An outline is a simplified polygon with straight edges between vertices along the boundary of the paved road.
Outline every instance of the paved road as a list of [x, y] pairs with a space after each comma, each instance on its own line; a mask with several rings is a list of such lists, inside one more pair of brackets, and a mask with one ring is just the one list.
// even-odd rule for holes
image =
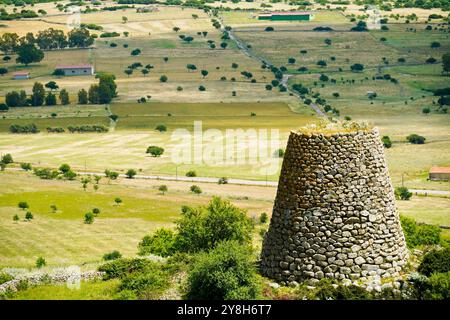
[[[197, 182], [208, 183], [217, 183], [219, 178], [205, 177], [191, 177], [179, 176], [149, 175], [137, 175], [133, 177], [136, 179], [161, 180], [170, 181]], [[255, 186], [260, 186], [277, 187], [278, 182], [274, 181], [256, 180], [238, 179], [228, 178], [228, 184], [240, 185]], [[412, 192], [422, 195], [431, 195], [450, 196], [450, 191], [440, 190], [414, 189], [408, 189]], [[92, 172], [80, 172], [77, 174], [84, 175], [97, 175], [104, 176], [104, 173]], [[120, 174], [120, 177], [126, 178], [125, 174]]]
[[[256, 60], [263, 64], [268, 65], [269, 67], [274, 65], [270, 61], [263, 57], [258, 55], [249, 49], [247, 44], [237, 37], [236, 37], [232, 29], [228, 33], [231, 40], [235, 42], [236, 46], [246, 55], [254, 60]], [[283, 74], [283, 78], [281, 79], [280, 84], [284, 86], [287, 90], [287, 91], [295, 96], [302, 101], [302, 99], [299, 94], [291, 90], [287, 84], [289, 78], [294, 75], [288, 74]], [[326, 116], [319, 107], [315, 104], [311, 102], [310, 106], [321, 118]], [[223, 32], [225, 30], [222, 26]], [[223, 26], [223, 22], [221, 19], [222, 24]]]

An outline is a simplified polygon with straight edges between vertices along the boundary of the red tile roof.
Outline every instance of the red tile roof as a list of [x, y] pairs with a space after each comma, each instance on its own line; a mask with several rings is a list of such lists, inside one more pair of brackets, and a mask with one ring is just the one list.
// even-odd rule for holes
[[432, 167], [431, 169], [430, 167], [429, 173], [450, 173], [450, 167]]
[[65, 65], [57, 66], [56, 69], [79, 69], [92, 68], [93, 66], [89, 64], [80, 65]]
[[29, 72], [14, 72], [13, 75], [14, 76], [29, 75]]

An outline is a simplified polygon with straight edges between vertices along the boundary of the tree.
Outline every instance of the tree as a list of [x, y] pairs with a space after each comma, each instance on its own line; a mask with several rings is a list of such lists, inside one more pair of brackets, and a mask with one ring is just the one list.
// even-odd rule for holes
[[29, 163], [21, 163], [20, 165], [21, 169], [25, 170], [26, 171], [30, 171], [32, 168], [31, 164]]
[[114, 199], [114, 202], [117, 204], [115, 205], [119, 205], [123, 202], [121, 198], [117, 197]]
[[327, 39], [324, 40], [324, 43], [328, 45], [331, 45], [332, 41], [332, 40], [327, 38]]
[[149, 70], [145, 68], [141, 70], [141, 72], [145, 77], [149, 72]]
[[3, 67], [1, 68], [0, 69], [0, 76], [2, 76], [7, 73], [8, 73], [8, 69]]
[[323, 67], [327, 66], [327, 65], [326, 61], [322, 60], [319, 60], [317, 63], [317, 65]]
[[59, 171], [63, 174], [64, 174], [70, 171], [71, 169], [71, 167], [67, 164], [62, 164], [61, 166], [60, 164]]
[[220, 45], [220, 46], [222, 49], [226, 49], [226, 48], [228, 45], [228, 43], [224, 42], [223, 41]]
[[203, 192], [202, 191], [200, 187], [196, 185], [192, 185], [190, 188], [190, 191], [195, 194], [198, 195], [199, 195]]
[[186, 177], [195, 177], [197, 176], [196, 172], [197, 171], [191, 170], [187, 172], [186, 173]]
[[55, 81], [49, 81], [49, 82], [45, 84], [45, 87], [51, 90], [51, 91], [53, 90], [57, 90], [59, 87]]
[[88, 94], [86, 90], [85, 89], [81, 89], [80, 91], [79, 89], [78, 96], [78, 104], [87, 104], [88, 102]]
[[69, 94], [66, 89], [62, 89], [60, 92], [59, 97], [60, 100], [62, 105], [66, 105], [70, 104], [70, 101]]
[[10, 53], [14, 52], [19, 44], [19, 36], [15, 33], [4, 33], [0, 38], [0, 50], [7, 54], [8, 53]]
[[164, 149], [160, 147], [156, 146], [149, 146], [147, 149], [146, 153], [150, 154], [154, 157], [158, 157], [162, 155], [164, 153]]
[[208, 74], [209, 72], [206, 70], [201, 70], [202, 77], [205, 78]]
[[153, 254], [158, 256], [165, 257], [169, 256], [175, 253], [175, 243], [176, 237], [173, 231], [165, 228], [160, 228], [152, 235], [148, 235], [144, 237], [138, 246], [138, 254], [142, 256]]
[[[133, 72], [133, 70], [128, 68], [124, 70], [124, 73], [129, 77]], [[148, 69], [144, 69], [142, 70], [146, 70]]]
[[119, 173], [117, 172], [111, 171], [107, 169], [105, 171], [105, 176], [110, 180], [108, 181], [112, 180], [116, 180], [119, 176]]
[[188, 69], [188, 73], [190, 71], [193, 71], [197, 70], [197, 67], [193, 64], [187, 64], [186, 67]]
[[36, 62], [40, 62], [44, 57], [44, 53], [41, 49], [36, 48], [34, 44], [23, 44], [18, 47], [17, 52], [16, 52], [18, 56], [16, 60], [17, 63], [25, 64], [26, 66], [31, 63]]
[[439, 42], [435, 41], [431, 43], [430, 46], [432, 48], [439, 48], [441, 45]]
[[30, 211], [27, 211], [26, 215], [25, 213], [25, 220], [29, 221], [33, 219], [34, 218], [32, 213]]
[[169, 58], [167, 57], [163, 57], [163, 60], [164, 62], [168, 62]]
[[168, 81], [168, 77], [166, 75], [162, 75], [159, 80], [160, 80], [160, 82], [164, 83]]
[[45, 105], [48, 106], [52, 106], [56, 105], [57, 101], [56, 99], [56, 95], [51, 92], [49, 92], [45, 98]]
[[28, 209], [29, 209], [29, 206], [27, 202], [22, 201], [18, 203], [18, 207], [23, 210]]
[[266, 212], [263, 212], [260, 216], [259, 220], [261, 224], [263, 224], [267, 223], [268, 220], [268, 216]]
[[226, 177], [221, 177], [220, 179], [219, 177], [218, 184], [227, 184], [228, 182], [228, 178]]
[[426, 139], [425, 137], [415, 134], [411, 134], [406, 138], [408, 142], [410, 142], [412, 144], [424, 144]]
[[160, 131], [158, 132], [163, 132], [167, 131], [167, 127], [163, 124], [160, 124], [156, 126], [155, 130]]
[[13, 221], [17, 222], [18, 221], [21, 219], [19, 217], [16, 213], [13, 217]]
[[94, 39], [90, 34], [89, 30], [88, 30], [84, 28], [77, 28], [68, 32], [68, 41], [69, 47], [76, 47], [85, 48], [90, 46], [94, 43]]
[[141, 50], [138, 48], [137, 48], [133, 50], [132, 49], [131, 54], [132, 56], [136, 56], [141, 54]]
[[295, 64], [296, 60], [295, 58], [291, 57], [289, 58], [288, 59], [288, 64]]
[[44, 87], [41, 83], [37, 82], [35, 82], [33, 86], [31, 98], [31, 104], [34, 106], [42, 106], [43, 102], [44, 104], [45, 96], [45, 91]]
[[89, 212], [85, 214], [84, 219], [84, 223], [87, 224], [92, 224], [94, 222], [95, 218], [94, 214], [90, 212]]
[[158, 188], [159, 191], [164, 195], [168, 190], [168, 189], [167, 185], [160, 185]]
[[205, 299], [212, 300], [219, 300], [254, 299], [259, 295], [260, 289], [260, 285], [257, 276], [256, 268], [252, 256], [252, 252], [249, 247], [240, 245], [237, 241], [225, 241], [209, 252], [200, 253], [188, 273], [187, 280], [187, 299], [201, 300]]
[[431, 111], [432, 110], [428, 107], [424, 107], [423, 109], [422, 107], [422, 113], [425, 113], [423, 114], [428, 115]]
[[404, 200], [408, 200], [412, 197], [412, 193], [405, 187], [397, 187], [395, 190], [395, 197], [396, 195], [397, 199]]
[[136, 174], [137, 174], [136, 170], [132, 169], [130, 169], [125, 173], [127, 174], [125, 174], [128, 179], [133, 179]]
[[357, 64], [353, 64], [350, 68], [353, 72], [360, 72], [364, 70], [364, 66], [363, 64], [355, 63]]
[[45, 259], [43, 257], [39, 257], [36, 261], [36, 266], [37, 268], [41, 268], [45, 266], [47, 265], [45, 264], [47, 264]]
[[449, 73], [450, 71], [450, 51], [449, 53], [445, 53], [442, 57], [443, 72]]
[[21, 101], [20, 95], [18, 92], [14, 91], [10, 92], [8, 92], [5, 97], [5, 101], [7, 106], [10, 107], [17, 107], [22, 106]]
[[180, 28], [175, 26], [175, 28], [174, 26], [172, 30], [176, 32], [180, 31]]
[[123, 24], [127, 23], [128, 19], [126, 16], [122, 16], [122, 23], [125, 23]]
[[10, 164], [14, 162], [11, 154], [6, 154], [1, 157], [1, 163], [8, 164]]
[[81, 182], [83, 190], [86, 191], [89, 183], [91, 182], [89, 181], [91, 181], [89, 177], [85, 178], [82, 178], [80, 182]]
[[392, 147], [392, 143], [389, 136], [383, 136], [381, 140], [383, 144], [384, 147], [386, 148], [390, 148]]

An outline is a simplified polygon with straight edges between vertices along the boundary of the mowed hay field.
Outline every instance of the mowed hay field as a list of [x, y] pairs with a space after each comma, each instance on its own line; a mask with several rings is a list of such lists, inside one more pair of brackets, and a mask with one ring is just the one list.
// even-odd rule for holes
[[[97, 124], [107, 125], [108, 121], [107, 117], [102, 115], [105, 109], [93, 107], [59, 107], [54, 110], [59, 116], [53, 119], [48, 113], [50, 109], [44, 107], [40, 114], [46, 118], [27, 117], [22, 113], [17, 113], [17, 118], [0, 119], [0, 128], [4, 133], [0, 135], [0, 152], [13, 154], [16, 162], [29, 162], [37, 165], [55, 167], [67, 162], [79, 170], [84, 170], [85, 166], [89, 170], [102, 172], [107, 168], [122, 171], [132, 168], [139, 169], [144, 174], [164, 174], [175, 175], [176, 171], [181, 175], [190, 170], [196, 170], [198, 175], [218, 177], [224, 176], [263, 180], [266, 176], [265, 164], [258, 161], [261, 157], [250, 152], [252, 145], [249, 139], [243, 141], [229, 140], [234, 150], [230, 156], [236, 161], [224, 163], [208, 161], [207, 149], [213, 146], [225, 146], [227, 129], [254, 130], [261, 142], [269, 148], [265, 155], [269, 160], [281, 163], [273, 154], [277, 148], [284, 148], [289, 132], [318, 120], [310, 109], [296, 104], [266, 103], [180, 104], [153, 103], [139, 104], [111, 104], [111, 111], [120, 117], [113, 132], [101, 134], [96, 133], [82, 134], [47, 134], [44, 129], [48, 126], [66, 128], [70, 125]], [[215, 143], [205, 137], [204, 153], [205, 161], [201, 163], [192, 162], [181, 164], [174, 162], [172, 152], [183, 143], [179, 136], [173, 136], [174, 131], [181, 129], [188, 130], [183, 134], [191, 144], [189, 150], [194, 147], [193, 135], [194, 121], [200, 121], [203, 131], [210, 129], [218, 130], [222, 135], [221, 139]], [[35, 123], [43, 133], [29, 135], [15, 135], [6, 133], [10, 125], [15, 123], [24, 124]], [[162, 146], [166, 150], [161, 157], [152, 157], [144, 152], [151, 145]], [[239, 164], [237, 160], [238, 142], [244, 142], [245, 162]], [[278, 172], [268, 172], [267, 179], [277, 180]], [[160, 124], [167, 126], [167, 132], [159, 132], [154, 129]], [[91, 118], [80, 112], [84, 108], [90, 109]], [[272, 137], [270, 129], [278, 130], [280, 135]], [[275, 139], [279, 146], [273, 146], [268, 143]], [[79, 112], [83, 117], [69, 117]], [[260, 133], [260, 129], [267, 131], [267, 137]], [[69, 108], [71, 112], [59, 112], [64, 108]]]
[[[79, 181], [42, 180], [27, 173], [8, 170], [0, 173], [1, 184], [8, 182], [8, 189], [0, 195], [0, 267], [32, 267], [39, 256], [45, 257], [49, 267], [73, 265], [94, 265], [101, 261], [103, 254], [117, 250], [127, 257], [137, 254], [137, 246], [142, 237], [160, 227], [172, 228], [182, 205], [198, 206], [207, 204], [212, 195], [219, 194], [247, 212], [250, 217], [257, 219], [262, 212], [271, 213], [276, 188], [270, 187], [223, 185], [208, 183], [198, 183], [204, 192], [201, 196], [189, 194], [190, 182], [165, 181], [170, 191], [163, 196], [156, 188], [163, 182], [122, 179], [109, 183], [104, 178], [100, 183], [99, 191], [94, 191], [91, 184], [84, 192]], [[409, 201], [397, 201], [400, 214], [413, 218], [420, 222], [444, 225], [450, 225], [449, 215], [450, 198], [422, 197], [414, 197]], [[17, 207], [18, 201], [27, 201], [35, 218], [30, 221], [24, 221], [25, 212]], [[92, 225], [83, 224], [84, 214], [97, 207], [101, 210]], [[124, 201], [119, 205], [115, 205], [114, 200], [118, 196]], [[17, 213], [21, 220], [15, 223], [12, 218]], [[57, 211], [53, 212], [50, 205], [56, 205]]]
[[[139, 13], [132, 9], [81, 14], [81, 23], [94, 23], [102, 27], [104, 31], [90, 31], [97, 34], [104, 32], [118, 32], [121, 36], [110, 38], [98, 38], [93, 48], [87, 49], [69, 49], [45, 52], [45, 58], [40, 63], [27, 66], [16, 65], [14, 58], [5, 65], [11, 73], [17, 71], [30, 71], [31, 80], [11, 80], [10, 74], [0, 78], [0, 95], [4, 96], [8, 91], [22, 89], [30, 93], [34, 80], [45, 83], [51, 80], [56, 81], [60, 87], [68, 90], [75, 100], [75, 94], [82, 88], [86, 89], [98, 80], [93, 76], [59, 77], [51, 75], [57, 65], [92, 64], [97, 72], [108, 72], [116, 75], [118, 87], [118, 101], [134, 101], [142, 97], [156, 101], [172, 102], [271, 101], [288, 101], [290, 97], [275, 90], [267, 91], [264, 86], [274, 77], [269, 71], [261, 69], [261, 65], [239, 51], [231, 40], [226, 41], [228, 45], [226, 49], [221, 48], [221, 32], [212, 26], [211, 18], [201, 10], [175, 7], [159, 6], [157, 12]], [[67, 31], [65, 25], [68, 14], [47, 16], [43, 21], [31, 20], [31, 23], [37, 24], [33, 30], [37, 32], [51, 27]], [[145, 77], [141, 72], [142, 68], [135, 69], [133, 75], [127, 76], [123, 71], [134, 62], [154, 66]], [[242, 70], [251, 72], [257, 83], [252, 83], [241, 75]], [[4, 31], [13, 32], [17, 27], [13, 22], [6, 21]], [[191, 36], [195, 39], [189, 44], [182, 41], [180, 35]], [[186, 64], [195, 64], [197, 71], [188, 71]], [[130, 55], [133, 49], [141, 49], [141, 54], [137, 56]], [[163, 75], [168, 76], [168, 81], [162, 84], [159, 79]], [[208, 41], [214, 41], [217, 49], [210, 49]], [[200, 74], [200, 70], [206, 70], [210, 73], [205, 78]], [[122, 16], [128, 17], [128, 23], [122, 23]], [[238, 63], [239, 67], [235, 69], [231, 68], [232, 63]], [[205, 91], [199, 92], [200, 85], [206, 87]], [[174, 26], [181, 29], [177, 32], [173, 31]], [[164, 56], [169, 59], [164, 63]], [[118, 46], [111, 47], [112, 42]], [[128, 32], [126, 37], [123, 32]]]
[[[181, 205], [197, 206], [206, 204], [214, 194], [218, 194], [217, 184], [199, 184], [204, 191], [202, 195], [194, 195], [189, 192], [190, 184], [186, 183], [176, 189], [169, 183], [169, 192], [163, 196], [157, 189], [158, 183], [134, 183], [128, 180], [123, 183], [119, 180], [109, 183], [104, 179], [100, 183], [100, 188], [95, 192], [90, 184], [87, 191], [83, 191], [80, 181], [55, 181], [43, 180], [26, 173], [5, 171], [0, 173], [0, 181], [2, 185], [8, 184], [8, 188], [0, 194], [0, 267], [32, 267], [39, 256], [44, 256], [50, 266], [90, 263], [100, 261], [104, 254], [113, 250], [119, 250], [124, 256], [134, 256], [137, 252], [137, 246], [142, 237], [160, 227], [172, 227], [175, 220], [179, 218]], [[247, 210], [249, 215], [257, 217], [262, 212], [270, 210], [273, 200], [263, 196], [251, 197], [252, 191], [249, 198], [239, 197], [240, 191], [233, 191], [237, 186], [223, 186], [224, 196], [240, 207]], [[88, 225], [83, 223], [84, 214], [90, 211], [94, 208], [98, 208], [102, 211], [95, 219], [94, 224]], [[27, 201], [35, 218], [30, 221], [24, 221], [25, 212], [17, 207], [19, 201]], [[117, 206], [114, 200], [118, 196], [124, 201]], [[14, 222], [12, 217], [17, 213], [20, 217], [20, 221]], [[50, 205], [56, 205], [58, 210], [54, 213]]]

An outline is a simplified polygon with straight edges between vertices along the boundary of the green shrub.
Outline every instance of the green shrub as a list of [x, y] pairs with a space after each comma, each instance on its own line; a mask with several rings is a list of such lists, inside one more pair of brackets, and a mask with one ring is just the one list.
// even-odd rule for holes
[[93, 213], [89, 212], [85, 214], [84, 219], [84, 223], [87, 224], [91, 224], [93, 223], [95, 218]]
[[154, 263], [148, 265], [142, 272], [128, 273], [122, 280], [119, 290], [134, 291], [139, 298], [144, 299], [157, 299], [160, 294], [169, 286], [169, 276], [167, 272], [164, 272], [159, 264]]
[[46, 266], [47, 263], [46, 262], [45, 258], [41, 257], [39, 257], [36, 261], [36, 266], [37, 268], [41, 268], [45, 266]]
[[411, 275], [408, 280], [412, 283], [413, 293], [414, 299], [421, 300], [446, 300], [450, 299], [450, 271], [445, 273], [434, 273], [428, 278], [422, 275], [416, 274]]
[[145, 255], [154, 254], [160, 256], [165, 257], [169, 256], [173, 254], [175, 250], [175, 236], [174, 231], [162, 228], [156, 231], [153, 235], [149, 235], [145, 236], [138, 246], [139, 251], [138, 252], [139, 255]]
[[136, 294], [134, 291], [130, 290], [121, 290], [123, 291], [119, 291], [113, 298], [115, 300], [136, 300], [137, 298]]
[[392, 141], [391, 141], [389, 136], [383, 136], [381, 140], [383, 144], [384, 147], [387, 148], [391, 148], [392, 146]]
[[404, 200], [408, 200], [412, 197], [412, 193], [405, 187], [398, 187], [396, 188], [395, 189], [395, 195], [397, 199]]
[[115, 250], [113, 252], [107, 253], [103, 255], [103, 260], [107, 261], [116, 260], [122, 257], [121, 253], [119, 251]]
[[137, 258], [131, 259], [119, 258], [121, 259], [114, 260], [105, 264], [101, 265], [97, 270], [101, 272], [106, 272], [102, 279], [107, 280], [117, 278], [124, 278], [127, 274], [135, 272], [140, 272], [148, 266], [154, 262], [149, 261], [151, 260]]
[[427, 276], [429, 276], [434, 273], [445, 273], [450, 271], [450, 249], [446, 248], [441, 250], [433, 250], [427, 253], [423, 258], [418, 268], [418, 272]]
[[34, 218], [32, 213], [29, 211], [25, 214], [25, 219], [28, 221], [32, 220]]
[[266, 212], [263, 212], [260, 216], [259, 220], [261, 224], [263, 224], [267, 223], [268, 220], [268, 216]]
[[406, 138], [408, 142], [409, 142], [413, 144], [424, 144], [426, 139], [425, 137], [415, 134], [411, 134]]
[[6, 273], [0, 273], [0, 285], [14, 279], [14, 277]]
[[193, 170], [191, 170], [186, 173], [186, 177], [195, 177], [197, 176], [195, 171]]
[[229, 202], [218, 197], [213, 197], [207, 207], [198, 209], [184, 208], [181, 219], [177, 223], [177, 233], [176, 246], [178, 250], [186, 252], [195, 252], [203, 250], [208, 250], [215, 247], [217, 243], [227, 240], [235, 240], [242, 244], [250, 242], [253, 229], [253, 223], [251, 219], [247, 217], [245, 212]]
[[371, 298], [369, 292], [363, 288], [358, 286], [352, 285], [346, 286], [339, 283], [333, 286], [334, 282], [329, 279], [322, 279], [316, 287], [314, 294], [315, 298], [321, 300], [367, 300]]
[[188, 273], [186, 298], [191, 299], [225, 300], [232, 299], [255, 299], [259, 293], [259, 282], [257, 277], [256, 270], [251, 251], [248, 247], [240, 245], [237, 241], [222, 242], [214, 249], [207, 253], [201, 253], [194, 262], [191, 269]]
[[421, 245], [431, 245], [440, 243], [440, 228], [436, 226], [426, 225], [418, 225], [413, 219], [402, 216], [400, 216], [401, 225], [404, 233], [407, 245], [410, 249]]

